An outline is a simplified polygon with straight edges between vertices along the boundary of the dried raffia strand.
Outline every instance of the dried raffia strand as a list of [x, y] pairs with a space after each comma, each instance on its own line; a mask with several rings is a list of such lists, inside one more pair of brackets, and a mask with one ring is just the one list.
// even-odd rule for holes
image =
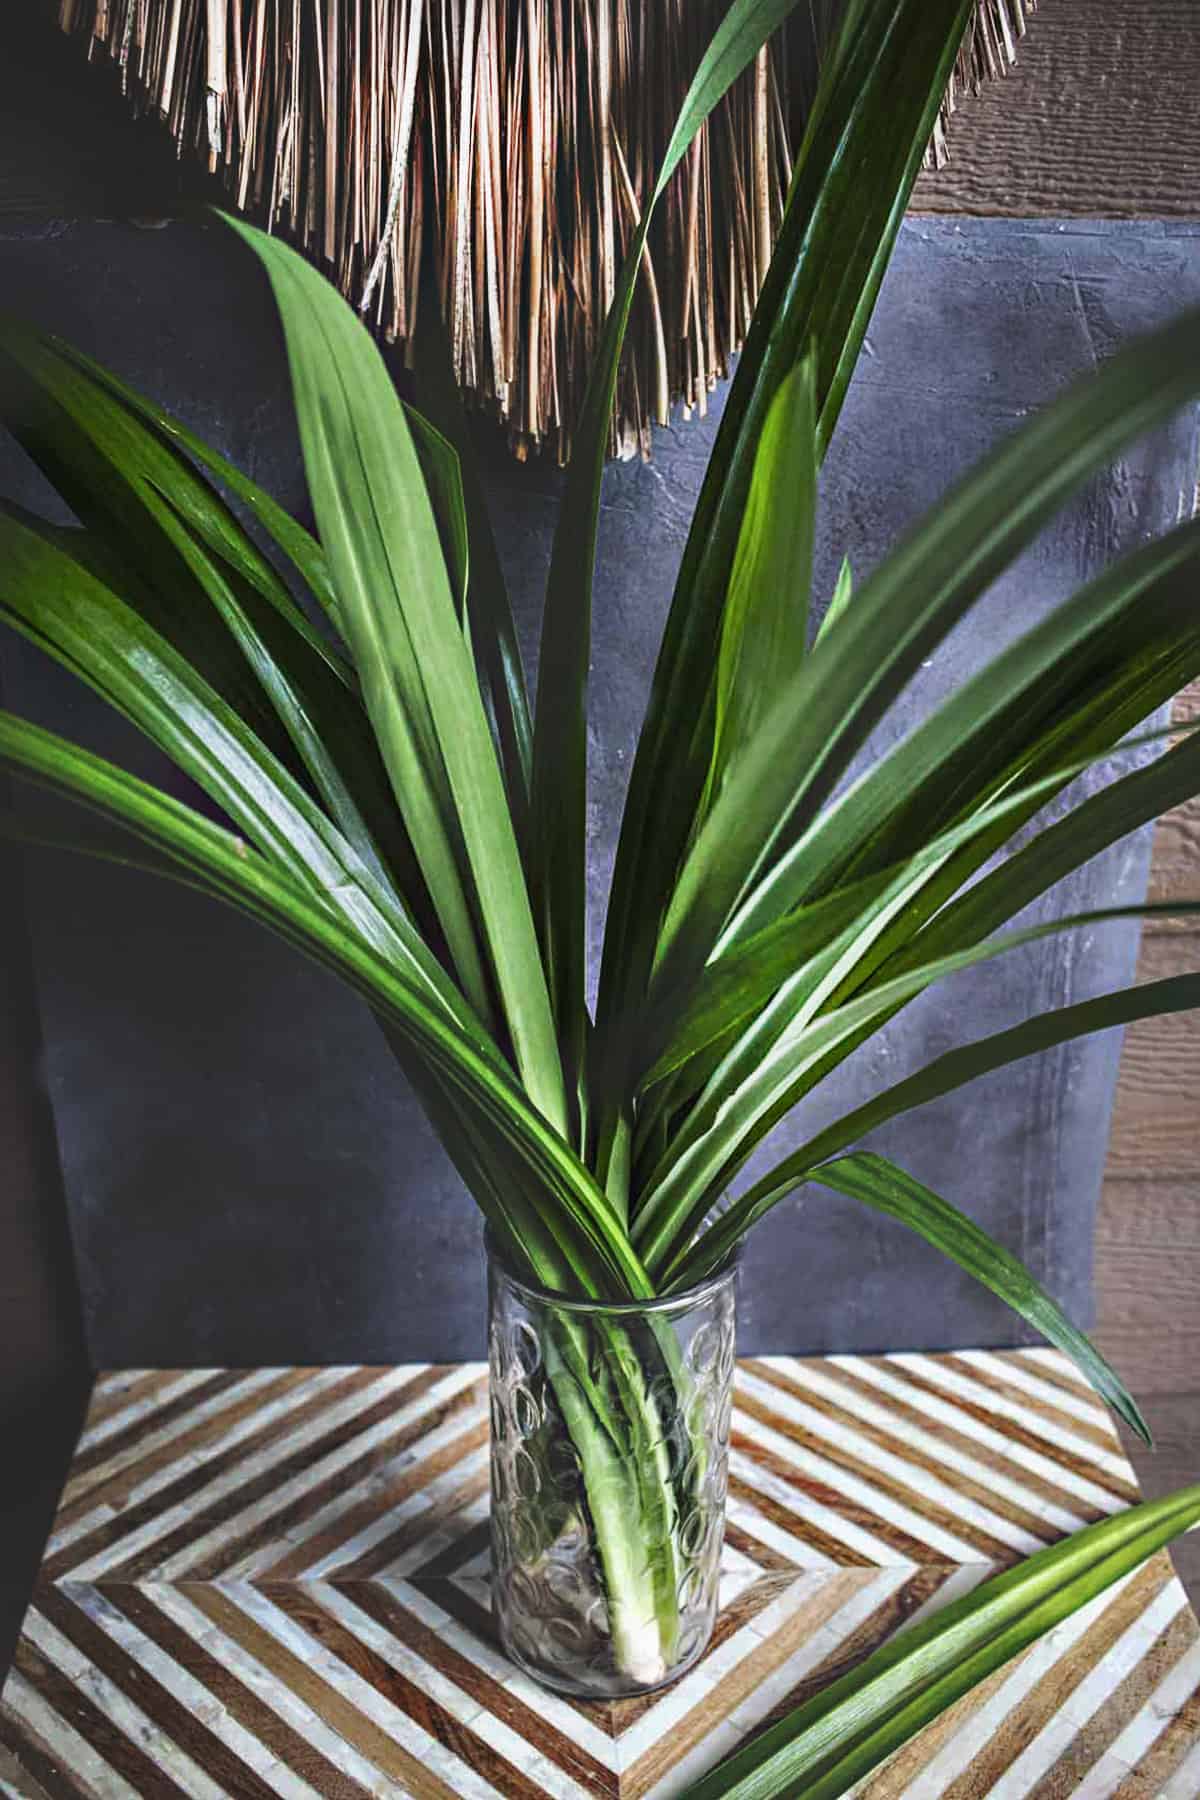
[[[376, 328], [410, 354], [424, 269], [443, 301], [459, 383], [508, 427], [517, 454], [567, 452], [597, 334], [680, 99], [726, 0], [59, 0], [60, 25], [111, 57], [138, 109], [161, 114], [181, 151], [197, 151], [225, 180], [236, 203], [289, 233], [339, 284]], [[832, 0], [808, 0], [698, 136], [655, 220], [618, 388], [612, 446], [622, 454], [649, 453], [651, 428], [675, 402], [699, 411], [741, 342], [778, 228], [812, 79], [810, 43], [828, 29]], [[945, 125], [961, 94], [1006, 71], [1036, 0], [979, 0], [926, 159], [934, 167], [946, 160]]]

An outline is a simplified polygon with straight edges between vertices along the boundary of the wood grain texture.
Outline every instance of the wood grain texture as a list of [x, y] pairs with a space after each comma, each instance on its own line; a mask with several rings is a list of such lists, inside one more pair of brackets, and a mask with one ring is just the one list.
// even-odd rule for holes
[[[1156, 1495], [1200, 1478], [1200, 1013], [1141, 1024], [1126, 1034], [1096, 1241], [1097, 1338], [1139, 1398], [1143, 1398], [1157, 1447], [1127, 1446], [1146, 1493]], [[1164, 818], [1156, 829], [1150, 886], [1152, 898], [1164, 902], [1200, 894], [1200, 803], [1194, 801]], [[1162, 923], [1144, 933], [1137, 978], [1158, 979], [1200, 968], [1200, 934], [1191, 923]], [[1192, 1595], [1200, 1597], [1200, 1542], [1192, 1538], [1174, 1549], [1176, 1564]], [[1176, 702], [1175, 717], [1200, 717], [1199, 682]]]
[[[995, 1569], [1138, 1496], [1107, 1413], [1056, 1351], [751, 1360], [740, 1365], [735, 1386], [730, 1496], [718, 1625], [706, 1658], [670, 1689], [631, 1701], [583, 1705], [541, 1691], [499, 1655], [489, 1616], [486, 1383], [482, 1366], [129, 1372], [101, 1377], [0, 1707], [0, 1792], [17, 1796], [187, 1796], [191, 1800], [356, 1800], [402, 1794], [421, 1800], [670, 1800], [747, 1736], [817, 1692], [910, 1621], [971, 1590]], [[1111, 1758], [1150, 1792], [1190, 1796], [1191, 1759], [1200, 1759], [1200, 1629], [1166, 1558], [1160, 1555], [1010, 1664], [855, 1790], [862, 1800], [980, 1800], [984, 1794], [1108, 1794]]]
[[917, 210], [1017, 217], [1134, 217], [1200, 219], [1200, 41], [1195, 0], [1043, 0], [1010, 76], [963, 104], [948, 134], [949, 162], [941, 171], [921, 175], [913, 201]]

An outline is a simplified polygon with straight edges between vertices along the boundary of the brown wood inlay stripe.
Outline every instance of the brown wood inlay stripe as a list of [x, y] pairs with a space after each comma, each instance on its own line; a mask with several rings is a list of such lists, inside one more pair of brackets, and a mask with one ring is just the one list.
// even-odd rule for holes
[[[489, 1549], [490, 1545], [490, 1520], [483, 1520], [471, 1526], [463, 1532], [462, 1536], [443, 1548], [427, 1562], [421, 1565], [421, 1576], [427, 1579], [448, 1578]], [[341, 1571], [339, 1578], [346, 1579], [345, 1572]]]
[[1188, 1698], [1175, 1716], [1170, 1720], [1133, 1773], [1114, 1792], [1110, 1800], [1157, 1800], [1163, 1788], [1189, 1753], [1193, 1751], [1200, 1740], [1200, 1689]]
[[[487, 1403], [482, 1369], [195, 1371], [188, 1394], [169, 1397], [181, 1371], [140, 1371], [97, 1387], [93, 1414], [113, 1435], [59, 1508], [56, 1527], [85, 1534], [49, 1561], [12, 1684], [0, 1701], [0, 1792], [32, 1800], [103, 1800], [119, 1781], [148, 1799], [217, 1787], [232, 1800], [265, 1800], [288, 1770], [324, 1800], [374, 1800], [385, 1792], [435, 1800], [480, 1783], [512, 1800], [548, 1800], [562, 1783], [599, 1800], [633, 1800], [733, 1741], [729, 1720], [771, 1709], [756, 1729], [820, 1692], [911, 1620], [1014, 1556], [1007, 1536], [1054, 1542], [1070, 1519], [1102, 1516], [1134, 1487], [1106, 1417], [1058, 1354], [966, 1353], [932, 1357], [759, 1360], [743, 1364], [735, 1405], [723, 1606], [694, 1686], [618, 1702], [546, 1697], [498, 1664], [485, 1584]], [[1009, 1686], [1016, 1658], [858, 1786], [865, 1800], [978, 1800], [1038, 1781], [1032, 1800], [1071, 1800], [1089, 1769], [1103, 1769], [1109, 1800], [1153, 1800], [1200, 1746], [1200, 1683], [1191, 1663], [1200, 1632], [1161, 1556], [1100, 1610], [1074, 1642], [1031, 1651], [1023, 1679]], [[1127, 1779], [1112, 1747], [1133, 1720], [1128, 1761], [1138, 1763]], [[1083, 1681], [1096, 1714], [1080, 1729]], [[935, 1782], [931, 1762], [942, 1753], [952, 1772]], [[1076, 1481], [1095, 1483], [1092, 1503], [1071, 1491]], [[1154, 1698], [1169, 1678], [1171, 1718]], [[16, 1710], [35, 1695], [45, 1718]]]
[[[65, 1770], [45, 1743], [24, 1720], [0, 1705], [0, 1741], [29, 1780], [29, 1792], [39, 1800], [43, 1794], [46, 1800], [102, 1800], [96, 1790], [77, 1773]], [[5, 1773], [0, 1763], [0, 1780]]]
[[1075, 1643], [1049, 1668], [972, 1763], [972, 1767], [947, 1787], [939, 1800], [974, 1800], [999, 1780], [1045, 1726], [1050, 1723], [1100, 1659], [1151, 1604], [1171, 1578], [1154, 1559], [1140, 1570]]
[[[426, 1371], [323, 1433], [304, 1439], [287, 1455], [176, 1525], [170, 1532], [104, 1572], [104, 1579], [138, 1580], [147, 1577], [170, 1558], [200, 1540], [208, 1531], [232, 1520], [272, 1492], [370, 1430], [413, 1401], [444, 1372]], [[427, 1430], [429, 1415], [422, 1415], [333, 1474], [273, 1516], [273, 1529], [282, 1534], [293, 1521], [320, 1507], [332, 1494], [373, 1470]], [[187, 1579], [202, 1579], [210, 1576], [208, 1556], [188, 1565]], [[212, 1553], [214, 1567], [224, 1565], [229, 1546], [224, 1544]], [[260, 1528], [246, 1526], [247, 1534]]]
[[[784, 1578], [797, 1576], [802, 1566], [755, 1535], [750, 1528], [753, 1521], [727, 1519], [724, 1536], [726, 1544], [761, 1567], [766, 1572]], [[756, 1502], [758, 1498], [756, 1491], [747, 1489], [751, 1501]], [[730, 1477], [730, 1489], [732, 1493], [735, 1477]]]
[[[232, 1400], [230, 1404], [112, 1473], [105, 1475], [105, 1464], [91, 1471], [92, 1479], [79, 1485], [72, 1478], [67, 1491], [67, 1496], [56, 1517], [56, 1529], [61, 1530], [101, 1506], [124, 1507], [130, 1494], [153, 1474], [221, 1438], [240, 1423], [311, 1379], [311, 1371], [286, 1371], [272, 1381]], [[338, 1386], [344, 1394], [366, 1384], [366, 1376], [358, 1370]], [[240, 1458], [250, 1453], [246, 1447], [253, 1439], [248, 1436], [229, 1448], [229, 1455]], [[223, 1465], [215, 1458], [208, 1463], [209, 1470], [217, 1470]], [[265, 1426], [261, 1434], [267, 1438], [273, 1428]], [[290, 1415], [293, 1420], [301, 1416], [299, 1408]]]
[[[803, 1575], [793, 1566], [787, 1579], [771, 1574], [763, 1575], [718, 1614], [710, 1644], [709, 1654], [716, 1652], [743, 1627], [751, 1623]], [[618, 1736], [656, 1707], [660, 1696], [649, 1694], [613, 1702], [614, 1733]]]
[[338, 1567], [337, 1574], [343, 1580], [364, 1580], [383, 1572], [398, 1557], [418, 1543], [434, 1528], [458, 1511], [469, 1506], [488, 1490], [490, 1477], [486, 1465], [463, 1480], [418, 1514], [405, 1519], [395, 1530], [354, 1560]]
[[[811, 1597], [794, 1611], [770, 1637], [764, 1640], [737, 1663], [722, 1682], [722, 1703], [724, 1712], [732, 1711], [855, 1596], [867, 1579], [860, 1571], [832, 1574]], [[622, 1800], [639, 1800], [680, 1758], [701, 1742], [713, 1723], [711, 1699], [707, 1695], [671, 1726], [670, 1732], [642, 1754], [622, 1776]]]
[[[368, 1383], [361, 1372], [311, 1398], [307, 1403], [278, 1417], [224, 1452], [220, 1450], [197, 1466], [185, 1468], [177, 1478], [136, 1504], [124, 1507], [115, 1517], [104, 1521], [45, 1560], [42, 1573], [49, 1579], [68, 1578], [71, 1571], [207, 1486], [227, 1470], [301, 1428], [310, 1419], [362, 1389]], [[73, 1507], [64, 1511], [55, 1522], [56, 1530], [65, 1527], [79, 1512]], [[95, 1505], [109, 1504], [98, 1495], [88, 1497], [81, 1510], [89, 1513]], [[164, 1448], [164, 1464], [175, 1460], [173, 1445]], [[147, 1468], [138, 1478], [146, 1479], [151, 1471]]]
[[1046, 1460], [1055, 1463], [1128, 1504], [1136, 1504], [1140, 1497], [1137, 1486], [1099, 1468], [1084, 1456], [1046, 1438], [1015, 1420], [993, 1411], [982, 1402], [971, 1399], [959, 1392], [950, 1392], [913, 1369], [884, 1358], [865, 1358], [866, 1361], [885, 1368], [892, 1376], [918, 1391], [934, 1398], [1041, 1456]]
[[1081, 1730], [1057, 1764], [1030, 1790], [1023, 1800], [1059, 1800], [1065, 1770], [1076, 1784], [1113, 1743], [1132, 1718], [1144, 1707], [1154, 1690], [1196, 1640], [1196, 1621], [1185, 1605]]
[[[257, 1574], [255, 1578], [258, 1583], [298, 1577], [421, 1489], [448, 1471], [488, 1440], [489, 1422], [484, 1418], [468, 1428], [436, 1452], [414, 1465], [394, 1480], [373, 1490], [367, 1498], [349, 1507], [328, 1524]], [[350, 1578], [336, 1566], [329, 1571], [327, 1579]]]
[[[600, 1800], [617, 1800], [619, 1790], [616, 1775], [475, 1663], [448, 1644], [384, 1588], [374, 1583], [336, 1581], [331, 1583], [377, 1623], [523, 1738], [536, 1754], [543, 1754]], [[268, 1581], [256, 1584], [275, 1599], [275, 1589]]]
[[[938, 1559], [943, 1553], [882, 1516], [857, 1497], [851, 1498], [828, 1482], [807, 1473], [757, 1440], [735, 1430], [731, 1435], [731, 1447], [792, 1490], [800, 1501], [808, 1499], [826, 1507], [837, 1516], [869, 1533], [900, 1556], [918, 1563]], [[842, 1563], [875, 1562], [870, 1552], [856, 1552], [842, 1540], [829, 1533], [829, 1541], [837, 1546], [833, 1560]], [[784, 1507], [784, 1513], [794, 1517], [793, 1535], [804, 1538], [812, 1529], [796, 1509]], [[739, 1410], [745, 1411], [744, 1396], [739, 1401]], [[750, 1482], [751, 1491], [761, 1500], [756, 1487]], [[767, 1413], [760, 1423], [774, 1418]]]
[[35, 1603], [39, 1612], [220, 1786], [241, 1800], [278, 1800], [274, 1790], [227, 1745], [214, 1734], [152, 1675], [90, 1619], [61, 1589], [47, 1583], [39, 1589]]
[[[729, 1474], [729, 1494], [769, 1523], [818, 1552], [836, 1566], [880, 1567], [878, 1563], [868, 1554], [838, 1539], [746, 1480], [734, 1469]], [[748, 1529], [747, 1522], [743, 1519], [727, 1526], [727, 1536], [732, 1543], [731, 1531]], [[775, 1552], [776, 1566], [783, 1568], [792, 1566], [782, 1552]], [[756, 1540], [754, 1547], [746, 1553], [761, 1561], [759, 1548]], [[731, 1439], [731, 1448], [739, 1449], [736, 1432]]]
[[[351, 1463], [330, 1473], [324, 1481], [293, 1499], [285, 1508], [228, 1539], [186, 1569], [186, 1579], [218, 1579], [235, 1565], [284, 1539], [289, 1533], [359, 1481], [385, 1467], [409, 1447], [461, 1413], [469, 1410], [486, 1396], [486, 1378], [481, 1378], [422, 1414], [355, 1458]], [[301, 1465], [318, 1462], [327, 1450], [303, 1459]], [[394, 1412], [411, 1402], [407, 1400], [387, 1410]], [[343, 1442], [358, 1434], [348, 1432]]]
[[1075, 1414], [1059, 1408], [1024, 1388], [1005, 1380], [1001, 1375], [951, 1353], [943, 1357], [944, 1365], [981, 1387], [1046, 1419], [1050, 1424], [1090, 1443], [1107, 1454], [1120, 1454], [1120, 1444], [1106, 1420], [1093, 1423], [1081, 1419]]
[[1009, 1350], [990, 1353], [998, 1362], [1018, 1367], [1047, 1385], [1059, 1388], [1091, 1406], [1100, 1418], [1108, 1422], [1113, 1444], [1119, 1444], [1107, 1407], [1083, 1378], [1066, 1359], [1060, 1356], [1053, 1361], [1032, 1357], [1023, 1350]]
[[67, 1723], [118, 1773], [140, 1794], [155, 1796], [155, 1800], [190, 1800], [185, 1789], [128, 1736], [74, 1682], [45, 1657], [27, 1637], [22, 1637], [17, 1646], [13, 1665], [50, 1706]]
[[334, 1731], [385, 1774], [401, 1782], [414, 1800], [454, 1800], [452, 1789], [341, 1694], [338, 1690], [234, 1604], [224, 1590], [198, 1582], [184, 1587], [188, 1600], [216, 1626], [271, 1671]]
[[947, 1742], [969, 1728], [971, 1719], [986, 1706], [1021, 1661], [1017, 1658], [1004, 1665], [909, 1741], [873, 1775], [868, 1775], [855, 1800], [914, 1800], [922, 1792], [918, 1782], [922, 1772]]
[[[217, 1371], [206, 1380], [195, 1385], [157, 1409], [147, 1417], [133, 1420], [125, 1427], [78, 1453], [72, 1463], [71, 1477], [73, 1481], [137, 1444], [149, 1430], [158, 1431], [184, 1417], [191, 1411], [243, 1381], [246, 1371]], [[176, 1378], [185, 1371], [174, 1371]]]
[[830, 1400], [824, 1392], [806, 1385], [787, 1371], [766, 1363], [750, 1360], [745, 1364], [756, 1376], [788, 1394], [822, 1416], [852, 1432], [862, 1439], [897, 1456], [913, 1467], [922, 1470], [1043, 1542], [1052, 1542], [1056, 1534], [1043, 1518], [980, 1482], [928, 1454], [899, 1432], [891, 1432]]
[[[1003, 1563], [1014, 1561], [1016, 1554], [1011, 1545], [982, 1528], [950, 1512], [945, 1506], [896, 1478], [771, 1409], [739, 1386], [737, 1390], [738, 1409], [802, 1448], [880, 1491], [919, 1519], [924, 1518], [980, 1552], [985, 1561]], [[944, 1552], [883, 1519], [867, 1528], [898, 1548], [899, 1537], [921, 1548], [916, 1561], [926, 1561]], [[806, 1479], [799, 1470], [786, 1478], [794, 1485]], [[781, 1470], [791, 1467], [784, 1458], [772, 1457]], [[845, 1514], [846, 1498], [843, 1494], [837, 1503], [838, 1510]], [[761, 1445], [756, 1460], [763, 1461]]]
[[144, 1633], [159, 1648], [212, 1694], [229, 1716], [268, 1747], [276, 1758], [313, 1786], [324, 1800], [372, 1800], [367, 1789], [333, 1764], [269, 1706], [228, 1667], [159, 1608], [145, 1591], [134, 1586], [114, 1585], [103, 1588], [106, 1599]]
[[[882, 1389], [858, 1376], [845, 1365], [828, 1362], [823, 1370], [826, 1375], [846, 1388], [850, 1394], [865, 1398], [930, 1436], [953, 1447], [983, 1467], [989, 1468], [1085, 1522], [1094, 1522], [1107, 1515], [1104, 1509], [1054, 1482], [1046, 1476], [1007, 1456], [1004, 1452], [922, 1412], [917, 1404], [907, 1402], [894, 1393]], [[948, 1396], [942, 1396], [952, 1410], [955, 1403]]]
[[541, 1792], [519, 1769], [358, 1637], [322, 1605], [316, 1591], [289, 1584], [276, 1587], [268, 1596], [275, 1606], [326, 1650], [330, 1651], [352, 1672], [470, 1768], [505, 1794], [507, 1800], [544, 1800]]
[[116, 1381], [108, 1382], [102, 1376], [95, 1384], [88, 1407], [81, 1435], [86, 1434], [126, 1407], [150, 1396], [178, 1378], [185, 1371], [153, 1369], [141, 1372], [124, 1386], [117, 1385]]

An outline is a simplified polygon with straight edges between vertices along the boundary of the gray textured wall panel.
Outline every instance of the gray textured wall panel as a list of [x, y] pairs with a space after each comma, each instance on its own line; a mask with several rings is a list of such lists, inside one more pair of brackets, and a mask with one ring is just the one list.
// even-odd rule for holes
[[[31, 914], [50, 1080], [94, 1356], [100, 1364], [365, 1360], [477, 1353], [483, 1339], [477, 1217], [396, 1075], [365, 1008], [266, 934], [200, 897], [128, 870], [39, 853], [30, 857]], [[1135, 333], [1200, 299], [1200, 237], [1143, 226], [1057, 228], [913, 220], [906, 226], [825, 476], [820, 586], [827, 593], [843, 549], [861, 575], [962, 470], [1068, 379]], [[217, 229], [76, 226], [0, 241], [6, 302], [70, 335], [185, 416], [290, 503], [302, 506], [302, 485], [275, 325], [264, 286], [242, 252]], [[1111, 1033], [994, 1077], [880, 1133], [880, 1145], [1019, 1251], [1081, 1318], [1089, 1311], [1091, 1236], [1120, 1042]], [[841, 1349], [1022, 1341], [1007, 1312], [903, 1231], [813, 1189], [760, 1228], [746, 1257], [742, 1321], [746, 1348]], [[592, 745], [593, 895], [604, 894], [625, 778], [669, 589], [715, 427], [712, 417], [662, 434], [654, 464], [609, 469], [597, 586]], [[1189, 501], [1195, 477], [1195, 421], [1189, 415], [1160, 430], [1089, 488], [937, 653], [879, 742], [889, 742], [981, 660], [1112, 556], [1175, 522]], [[908, 1009], [772, 1147], [959, 1041], [1131, 978], [1137, 931], [1123, 926], [1038, 947], [964, 976]], [[523, 631], [532, 648], [559, 477], [491, 456], [491, 486]], [[16, 707], [160, 777], [158, 756], [53, 667], [5, 640], [7, 680]], [[1145, 833], [1058, 890], [1055, 910], [1141, 896], [1150, 848]], [[33, 503], [43, 492], [16, 452], [2, 453], [0, 487]], [[26, 808], [70, 831], [69, 811], [37, 797]]]

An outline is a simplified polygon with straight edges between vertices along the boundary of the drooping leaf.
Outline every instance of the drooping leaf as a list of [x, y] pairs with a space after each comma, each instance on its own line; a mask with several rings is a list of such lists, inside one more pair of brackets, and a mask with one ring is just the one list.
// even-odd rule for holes
[[1116, 1372], [1086, 1336], [1070, 1323], [1061, 1309], [1015, 1257], [955, 1207], [887, 1159], [873, 1152], [856, 1152], [819, 1165], [811, 1178], [900, 1221], [979, 1281], [1073, 1361], [1090, 1385], [1146, 1443], [1151, 1440], [1144, 1418]]
[[644, 1196], [633, 1237], [651, 1275], [661, 1275], [680, 1261], [699, 1223], [754, 1148], [812, 1084], [808, 1079], [827, 1053], [861, 1038], [894, 1012], [905, 1000], [945, 977], [1046, 937], [1085, 926], [1132, 917], [1187, 916], [1200, 911], [1200, 900], [1094, 909], [999, 935], [973, 948], [935, 959], [874, 987], [792, 1030], [785, 1030], [716, 1109], [707, 1113], [705, 1125], [685, 1142], [681, 1133], [666, 1167]]
[[[159, 609], [155, 622], [165, 631], [169, 619], [195, 634], [204, 621], [190, 618], [183, 568], [147, 502], [152, 491], [167, 496], [198, 541], [249, 584], [343, 681], [352, 685], [351, 673], [333, 644], [311, 624], [264, 553], [254, 543], [226, 503], [195, 466], [202, 442], [101, 368], [56, 339], [8, 318], [0, 321], [0, 388], [5, 422], [80, 519], [141, 580], [143, 601]], [[280, 507], [258, 507], [292, 541], [300, 529]], [[324, 585], [316, 567], [321, 555], [314, 544], [303, 573]], [[208, 461], [236, 475], [231, 466], [211, 452]], [[257, 491], [241, 477], [241, 489]]]
[[821, 1130], [731, 1203], [672, 1268], [671, 1284], [686, 1288], [723, 1263], [735, 1244], [775, 1205], [793, 1193], [824, 1162], [892, 1118], [922, 1106], [986, 1074], [1092, 1032], [1120, 1027], [1141, 1020], [1200, 1007], [1200, 973], [1143, 984], [1042, 1014], [986, 1038], [958, 1046]]
[[572, 1265], [584, 1291], [610, 1297], [647, 1297], [653, 1290], [615, 1215], [579, 1160], [545, 1120], [501, 1062], [475, 1043], [400, 970], [381, 959], [368, 942], [330, 907], [237, 838], [139, 779], [31, 724], [0, 711], [0, 759], [71, 795], [119, 822], [203, 880], [207, 886], [289, 939], [362, 993], [376, 1011], [387, 1017], [432, 1069], [471, 1104], [488, 1130], [500, 1133], [529, 1176], [527, 1197]]
[[224, 700], [190, 666], [142, 617], [47, 537], [12, 514], [0, 514], [0, 615], [62, 662], [129, 718], [208, 794], [264, 856], [303, 890], [329, 904], [382, 956], [406, 970], [481, 1047], [487, 1035], [412, 924], [394, 892]]
[[317, 541], [274, 497], [179, 419], [70, 344], [44, 333], [39, 340], [103, 387], [156, 432], [163, 441], [178, 448], [208, 472], [243, 505], [262, 528], [268, 539], [282, 551], [297, 575], [336, 624], [337, 607], [325, 555]]

